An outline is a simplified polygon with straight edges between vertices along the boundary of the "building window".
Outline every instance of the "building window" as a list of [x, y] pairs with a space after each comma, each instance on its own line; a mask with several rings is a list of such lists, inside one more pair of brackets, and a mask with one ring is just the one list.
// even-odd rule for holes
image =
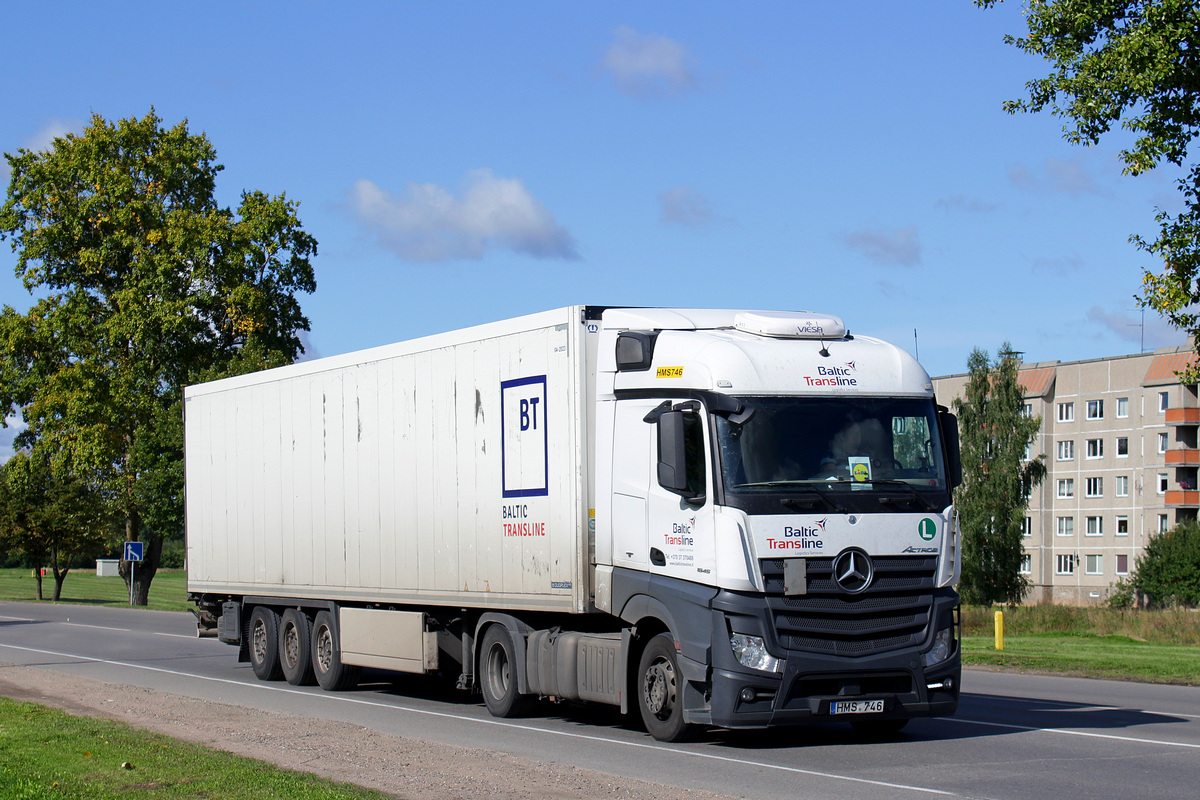
[[1116, 440], [1116, 455], [1119, 457], [1127, 457], [1129, 453], [1128, 441], [1128, 437], [1118, 437]]
[[1126, 418], [1129, 416], [1128, 409], [1128, 398], [1116, 398], [1116, 410], [1115, 414], [1117, 418]]
[[1085, 522], [1085, 534], [1088, 536], [1098, 536], [1103, 534], [1102, 516], [1087, 516]]
[[1057, 420], [1060, 422], [1074, 422], [1074, 402], [1069, 402], [1067, 403], [1059, 403], [1057, 406]]
[[1074, 444], [1073, 440], [1058, 441], [1057, 448], [1058, 460], [1063, 461], [1069, 461], [1074, 460]]
[[1057, 535], [1062, 536], [1072, 536], [1074, 519], [1073, 517], [1057, 517]]
[[1129, 477], [1122, 475], [1120, 476], [1115, 476], [1115, 496], [1120, 497], [1126, 497], [1129, 493]]
[[1030, 402], [1023, 405], [1021, 413], [1022, 416], [1028, 418], [1033, 418], [1033, 406]]
[[1061, 575], [1074, 575], [1075, 557], [1069, 554], [1060, 554], [1056, 556], [1056, 574]]
[[1169, 408], [1169, 392], [1164, 391], [1158, 393], [1158, 409], [1161, 414]]
[[1103, 418], [1103, 400], [1088, 400], [1086, 407], [1087, 420], [1098, 420]]
[[1087, 554], [1085, 557], [1085, 573], [1091, 575], [1098, 575], [1103, 574], [1103, 556], [1100, 554]]
[[1116, 530], [1115, 532], [1117, 536], [1127, 536], [1129, 531], [1129, 521], [1127, 516], [1116, 516]]
[[1128, 574], [1128, 555], [1124, 554], [1116, 554], [1116, 574], [1120, 575], [1124, 575]]
[[1169, 442], [1168, 439], [1168, 435], [1165, 431], [1158, 434], [1158, 453], [1162, 454], [1167, 452]]
[[1027, 516], [1023, 518], [1021, 525], [1021, 532], [1023, 537], [1032, 537], [1032, 518]]
[[1160, 533], [1165, 533], [1168, 529], [1168, 515], [1164, 514], [1159, 514], [1157, 518], [1158, 525], [1156, 530]]
[[1086, 457], [1092, 459], [1103, 457], [1103, 439], [1088, 439], [1086, 442]]
[[1028, 553], [1022, 554], [1019, 570], [1019, 574], [1028, 575], [1032, 573], [1032, 556]]
[[1059, 479], [1057, 482], [1057, 497], [1062, 498], [1070, 498], [1074, 496], [1074, 480], [1070, 478], [1065, 479]]
[[1103, 494], [1103, 481], [1102, 477], [1087, 477], [1085, 484], [1085, 495], [1088, 497], [1101, 497]]
[[1157, 492], [1160, 496], [1167, 492], [1169, 485], [1169, 477], [1167, 473], [1158, 473], [1157, 478]]

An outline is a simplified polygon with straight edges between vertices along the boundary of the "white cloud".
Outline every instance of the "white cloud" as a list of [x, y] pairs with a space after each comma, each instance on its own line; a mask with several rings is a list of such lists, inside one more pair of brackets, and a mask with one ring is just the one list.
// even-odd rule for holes
[[714, 210], [710, 201], [701, 193], [687, 186], [679, 186], [658, 194], [660, 206], [660, 219], [663, 223], [680, 225], [688, 227], [705, 227], [715, 220]]
[[887, 231], [876, 229], [854, 232], [841, 237], [842, 243], [850, 249], [858, 252], [871, 260], [879, 263], [912, 266], [920, 262], [920, 247], [917, 230], [913, 227]]
[[1078, 272], [1085, 266], [1083, 260], [1076, 255], [1056, 258], [1041, 257], [1032, 259], [1032, 268], [1034, 272], [1047, 273], [1060, 276], [1067, 276]]
[[1068, 161], [1047, 157], [1040, 172], [1033, 171], [1026, 164], [1018, 163], [1011, 166], [1009, 172], [1009, 180], [1015, 186], [1026, 191], [1068, 194], [1074, 196], [1089, 194], [1100, 196], [1109, 196], [1112, 192], [1098, 184], [1081, 163], [1073, 160]]
[[611, 74], [620, 92], [639, 97], [661, 96], [680, 93], [694, 88], [697, 82], [692, 67], [692, 61], [683, 45], [667, 37], [641, 34], [623, 25], [614, 32], [615, 39], [603, 59], [603, 68]]
[[1137, 344], [1147, 351], [1161, 347], [1180, 346], [1188, 342], [1185, 333], [1173, 327], [1163, 318], [1156, 313], [1143, 314], [1139, 311], [1136, 315], [1123, 312], [1109, 312], [1098, 306], [1092, 306], [1087, 313], [1087, 320], [1105, 329], [1122, 340]]
[[[49, 150], [55, 138], [62, 137], [71, 132], [80, 133], [86, 124], [79, 120], [56, 118], [50, 118], [31, 136], [27, 138], [20, 146], [26, 150], [37, 151]], [[11, 168], [6, 158], [0, 157], [0, 192], [6, 192], [11, 176]], [[12, 151], [4, 150], [12, 155], [16, 155], [15, 149]]]
[[5, 419], [6, 427], [0, 427], [0, 465], [8, 461], [14, 454], [13, 442], [16, 436], [20, 434], [26, 427], [20, 416], [12, 416]]
[[959, 194], [937, 200], [937, 207], [946, 209], [948, 211], [963, 211], [973, 213], [989, 213], [995, 211], [999, 208], [998, 204]]
[[395, 196], [368, 180], [357, 180], [352, 192], [352, 208], [357, 218], [384, 246], [409, 261], [432, 262], [456, 259], [480, 259], [490, 250], [504, 249], [538, 258], [577, 259], [578, 255], [573, 237], [536, 198], [531, 195], [519, 179], [496, 177], [488, 168], [469, 172], [458, 197], [438, 185], [409, 183], [403, 195]]

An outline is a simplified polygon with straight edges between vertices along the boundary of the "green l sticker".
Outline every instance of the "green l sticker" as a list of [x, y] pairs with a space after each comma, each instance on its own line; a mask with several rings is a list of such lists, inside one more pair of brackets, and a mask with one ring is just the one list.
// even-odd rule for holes
[[921, 538], [927, 542], [935, 538], [937, 529], [935, 522], [929, 518], [925, 518], [918, 524], [918, 531]]

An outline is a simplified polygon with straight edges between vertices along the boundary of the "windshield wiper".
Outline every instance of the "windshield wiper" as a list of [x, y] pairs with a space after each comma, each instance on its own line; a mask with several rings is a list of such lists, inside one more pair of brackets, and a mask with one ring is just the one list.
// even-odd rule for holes
[[[848, 510], [829, 494], [817, 486], [811, 483], [801, 482], [787, 482], [788, 488], [796, 488], [801, 487], [809, 490], [816, 494], [822, 500], [839, 513], [844, 513]], [[802, 498], [789, 497], [785, 497], [780, 499], [783, 505], [791, 505], [807, 507], [811, 507], [814, 503]]]
[[[919, 501], [926, 511], [933, 512], [938, 512], [937, 507], [931, 503], [928, 499], [918, 492], [914, 486], [906, 481], [893, 479], [884, 479], [882, 480], [873, 480], [872, 483], [883, 484], [889, 486], [902, 486], [910, 492], [913, 498]], [[878, 499], [881, 504], [888, 504], [898, 502], [896, 498], [883, 496]]]

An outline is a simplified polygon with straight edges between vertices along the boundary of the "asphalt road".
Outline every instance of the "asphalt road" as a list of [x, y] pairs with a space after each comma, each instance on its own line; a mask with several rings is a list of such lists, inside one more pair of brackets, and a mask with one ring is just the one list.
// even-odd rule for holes
[[927, 797], [1096, 799], [1197, 798], [1200, 791], [1200, 688], [967, 671], [959, 713], [953, 718], [914, 721], [897, 740], [867, 742], [842, 725], [749, 732], [714, 731], [701, 741], [682, 745], [659, 744], [606, 708], [547, 706], [540, 716], [514, 721], [491, 718], [479, 702], [428, 678], [370, 673], [360, 690], [340, 694], [256, 680], [247, 664], [237, 664], [235, 649], [211, 639], [196, 639], [191, 614], [76, 606], [0, 602], [0, 662], [41, 666], [94, 679], [311, 718], [340, 720], [391, 734], [484, 749], [662, 783], [751, 798], [892, 798]]

